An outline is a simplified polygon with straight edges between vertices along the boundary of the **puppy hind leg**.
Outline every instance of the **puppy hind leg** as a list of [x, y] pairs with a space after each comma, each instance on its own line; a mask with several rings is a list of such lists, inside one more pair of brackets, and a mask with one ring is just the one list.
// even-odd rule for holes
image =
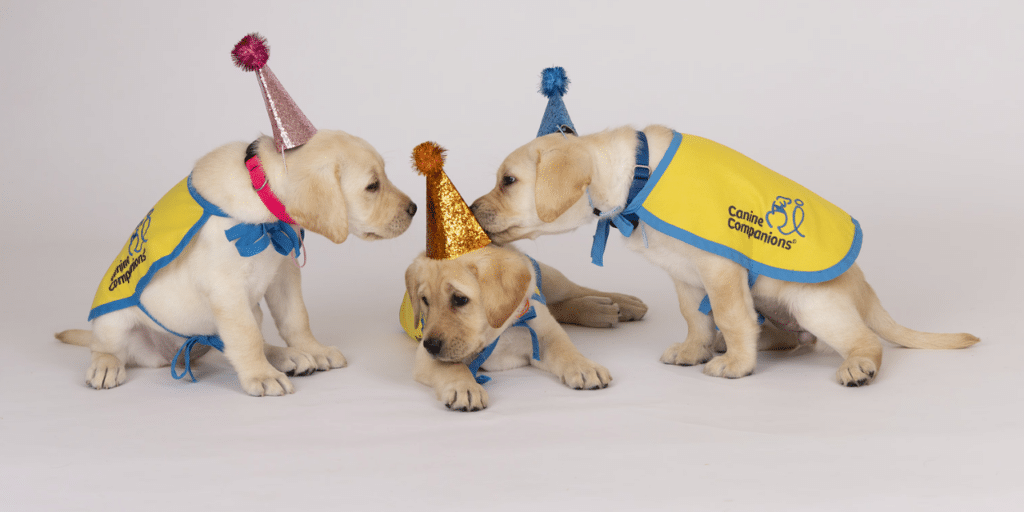
[[115, 312], [98, 318], [94, 321], [93, 330], [89, 335], [93, 338], [88, 346], [92, 349], [91, 358], [91, 363], [86, 372], [86, 383], [96, 389], [111, 389], [124, 383], [127, 376], [125, 363], [127, 359], [127, 348], [129, 341], [129, 335], [132, 327], [123, 312]]
[[645, 314], [648, 308], [640, 299], [629, 295], [599, 291], [581, 286], [573, 282], [558, 270], [542, 263], [538, 262], [541, 268], [543, 292], [548, 301], [548, 307], [551, 313], [559, 323], [573, 324], [589, 327], [611, 327], [620, 322], [640, 320]]
[[881, 366], [882, 356], [882, 345], [878, 337], [863, 321], [853, 304], [842, 301], [838, 302], [816, 296], [794, 312], [800, 325], [836, 350], [844, 359], [836, 373], [839, 383], [850, 388], [865, 385], [872, 380]]
[[666, 364], [688, 366], [706, 363], [713, 357], [712, 347], [715, 337], [715, 326], [714, 321], [711, 317], [700, 312], [699, 306], [705, 294], [704, 290], [674, 279], [675, 286], [678, 297], [680, 310], [687, 324], [687, 335], [684, 342], [672, 344], [661, 356], [660, 361]]

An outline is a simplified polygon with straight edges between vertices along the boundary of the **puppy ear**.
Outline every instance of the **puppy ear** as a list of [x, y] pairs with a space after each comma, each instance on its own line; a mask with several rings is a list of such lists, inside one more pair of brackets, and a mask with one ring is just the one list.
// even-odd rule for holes
[[520, 255], [514, 257], [500, 257], [485, 259], [470, 267], [477, 277], [481, 291], [481, 297], [489, 325], [494, 328], [499, 328], [512, 316], [526, 293], [527, 286], [531, 278], [526, 258]]
[[[293, 191], [286, 206], [287, 213], [301, 226], [324, 236], [335, 243], [342, 243], [348, 235], [347, 207], [342, 193], [340, 178], [336, 169], [331, 167], [317, 169], [304, 176], [293, 179], [292, 187]], [[293, 168], [290, 172], [297, 172]]]
[[407, 291], [413, 311], [413, 319], [414, 323], [418, 323], [421, 313], [421, 301], [418, 295], [419, 284], [418, 277], [421, 264], [419, 256], [407, 269], [405, 273], [405, 280]]
[[578, 200], [582, 197], [590, 183], [593, 169], [593, 162], [588, 152], [578, 144], [564, 143], [553, 149], [541, 152], [538, 157], [535, 190], [535, 198], [538, 217], [544, 222], [553, 222]]

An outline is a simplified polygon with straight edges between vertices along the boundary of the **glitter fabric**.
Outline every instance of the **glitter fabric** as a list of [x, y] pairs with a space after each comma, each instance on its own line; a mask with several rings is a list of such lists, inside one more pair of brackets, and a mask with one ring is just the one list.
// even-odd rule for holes
[[256, 72], [265, 101], [266, 107], [271, 120], [276, 147], [279, 152], [305, 144], [315, 134], [317, 130], [286, 91], [267, 65]]
[[414, 148], [413, 157], [415, 166], [427, 179], [427, 256], [433, 259], [448, 260], [484, 247], [491, 242], [464, 200], [443, 170], [444, 149], [432, 142], [426, 142]]
[[269, 57], [269, 49], [264, 38], [258, 34], [254, 33], [245, 36], [231, 52], [234, 63], [245, 71], [255, 71], [271, 122], [277, 151], [279, 152], [299, 146], [307, 142], [317, 131], [266, 64]]

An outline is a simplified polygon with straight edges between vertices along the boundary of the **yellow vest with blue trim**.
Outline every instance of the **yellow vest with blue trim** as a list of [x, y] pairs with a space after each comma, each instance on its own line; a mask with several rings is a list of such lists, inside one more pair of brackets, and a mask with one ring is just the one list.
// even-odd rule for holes
[[152, 209], [137, 226], [121, 251], [109, 268], [98, 288], [89, 316], [89, 320], [110, 312], [139, 305], [142, 292], [157, 272], [178, 257], [199, 230], [212, 215], [227, 216], [220, 208], [205, 200], [191, 185], [191, 175], [174, 186]]
[[664, 157], [632, 204], [640, 204], [635, 213], [641, 220], [657, 230], [704, 250], [733, 260], [753, 273], [791, 282], [823, 282], [839, 276], [852, 265], [859, 253], [863, 236], [858, 222], [844, 211], [802, 186], [732, 149], [704, 138], [674, 132], [673, 139]]

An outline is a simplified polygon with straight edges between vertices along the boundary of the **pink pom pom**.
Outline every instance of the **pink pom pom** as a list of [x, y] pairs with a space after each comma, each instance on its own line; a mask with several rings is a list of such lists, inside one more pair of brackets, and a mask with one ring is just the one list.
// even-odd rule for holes
[[254, 32], [247, 35], [240, 40], [235, 46], [231, 53], [234, 64], [246, 71], [255, 71], [262, 68], [266, 63], [269, 58], [269, 48], [264, 37], [259, 34]]

